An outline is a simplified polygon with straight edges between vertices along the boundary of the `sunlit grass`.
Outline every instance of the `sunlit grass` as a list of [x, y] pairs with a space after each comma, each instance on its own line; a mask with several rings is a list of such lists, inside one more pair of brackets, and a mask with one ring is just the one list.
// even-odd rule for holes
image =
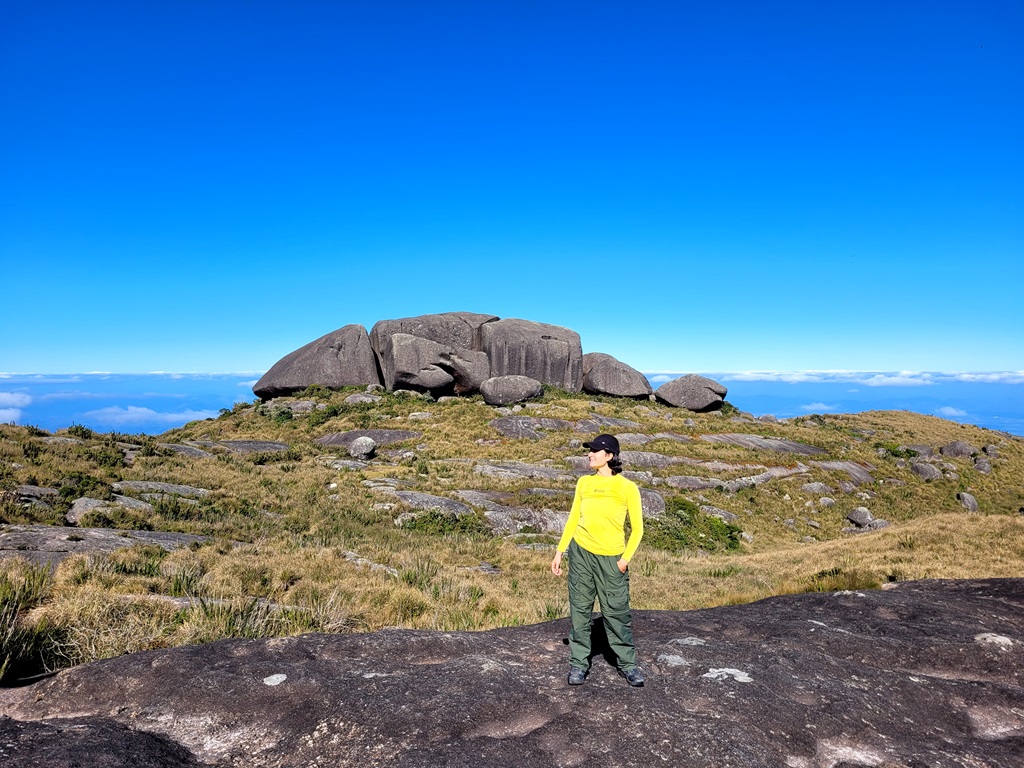
[[[275, 418], [270, 410], [249, 406], [171, 431], [148, 444], [131, 466], [113, 461], [110, 436], [81, 434], [79, 443], [53, 442], [38, 430], [0, 425], [0, 521], [11, 523], [57, 524], [77, 494], [109, 499], [113, 482], [148, 479], [208, 489], [196, 505], [174, 497], [156, 502], [152, 514], [127, 514], [111, 523], [209, 536], [208, 542], [168, 553], [157, 547], [135, 547], [111, 554], [70, 557], [41, 581], [25, 575], [43, 572], [12, 558], [0, 562], [0, 580], [13, 595], [29, 577], [37, 587], [4, 618], [5, 657], [29, 668], [48, 669], [138, 650], [235, 637], [260, 637], [302, 633], [368, 631], [389, 627], [446, 630], [476, 630], [556, 619], [567, 615], [565, 581], [549, 574], [552, 534], [504, 538], [438, 525], [429, 531], [398, 528], [393, 518], [406, 508], [395, 497], [367, 487], [367, 481], [388, 480], [419, 491], [452, 497], [459, 488], [513, 493], [516, 505], [566, 512], [572, 497], [526, 493], [536, 487], [571, 491], [574, 482], [486, 477], [474, 471], [475, 462], [515, 460], [567, 470], [566, 457], [581, 455], [582, 433], [554, 429], [537, 441], [504, 439], [489, 424], [498, 414], [478, 398], [440, 403], [387, 395], [377, 407], [345, 405], [346, 391], [317, 395], [332, 411], [324, 421]], [[595, 414], [634, 421], [638, 426], [610, 431], [671, 432], [694, 438], [691, 442], [662, 439], [635, 448], [689, 461], [650, 473], [654, 478], [688, 474], [731, 478], [759, 472], [750, 465], [808, 467], [808, 473], [729, 493], [716, 488], [693, 493], [653, 484], [662, 494], [730, 511], [750, 540], [735, 552], [665, 551], [643, 544], [631, 566], [635, 609], [684, 610], [747, 602], [774, 595], [818, 590], [865, 589], [917, 578], [1020, 577], [1024, 560], [1024, 441], [978, 428], [900, 411], [817, 417], [779, 424], [735, 421], [719, 414], [691, 414], [652, 403], [548, 392], [522, 414], [575, 421]], [[957, 476], [924, 483], [911, 473], [908, 463], [878, 445], [926, 444], [936, 448], [955, 439], [999, 447], [990, 475], [977, 472], [969, 459], [950, 459]], [[316, 457], [331, 453], [345, 458], [344, 450], [315, 444], [320, 435], [368, 427], [415, 430], [421, 436], [381, 449], [382, 458], [361, 471], [335, 471]], [[272, 439], [291, 446], [288, 455], [255, 458], [211, 447], [216, 457], [196, 460], [153, 447], [160, 442]], [[698, 440], [707, 432], [747, 432], [811, 443], [829, 451], [821, 457], [803, 457]], [[876, 482], [848, 494], [837, 490], [847, 474], [812, 466], [815, 459], [854, 461], [870, 469]], [[845, 534], [846, 516], [855, 506], [865, 506], [890, 526], [867, 534]], [[50, 507], [24, 507], [13, 492], [20, 484], [58, 489], [61, 497]], [[835, 505], [827, 508], [801, 486], [812, 480], [833, 486]], [[981, 511], [968, 515], [955, 497], [962, 490], [977, 497]], [[416, 460], [388, 462], [387, 450], [415, 450]], [[693, 462], [746, 465], [707, 470]], [[410, 413], [427, 411], [430, 419], [409, 419]], [[548, 548], [523, 548], [534, 541]]]

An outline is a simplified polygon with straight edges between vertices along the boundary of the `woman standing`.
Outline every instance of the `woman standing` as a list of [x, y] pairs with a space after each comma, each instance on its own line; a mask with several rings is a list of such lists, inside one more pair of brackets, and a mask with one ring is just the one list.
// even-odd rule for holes
[[[552, 573], [560, 577], [563, 555], [567, 550], [569, 558], [568, 576], [571, 628], [569, 637], [570, 655], [569, 685], [583, 684], [590, 668], [591, 642], [591, 619], [595, 598], [599, 601], [610, 648], [616, 654], [618, 671], [632, 687], [644, 685], [644, 676], [637, 667], [631, 624], [628, 565], [644, 534], [640, 493], [636, 484], [621, 475], [620, 449], [618, 440], [612, 435], [602, 434], [583, 445], [589, 450], [589, 466], [597, 472], [578, 479], [572, 508], [551, 566]], [[625, 543], [624, 524], [628, 513], [631, 526], [630, 539]]]

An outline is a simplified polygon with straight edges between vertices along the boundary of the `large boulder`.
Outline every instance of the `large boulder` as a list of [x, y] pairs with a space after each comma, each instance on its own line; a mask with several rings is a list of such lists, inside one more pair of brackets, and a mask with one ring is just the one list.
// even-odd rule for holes
[[397, 333], [407, 334], [432, 341], [445, 346], [476, 351], [482, 351], [481, 326], [499, 320], [495, 315], [464, 312], [447, 312], [442, 313], [379, 321], [372, 328], [369, 334], [372, 346], [379, 354], [388, 337]]
[[646, 377], [640, 372], [610, 355], [602, 353], [589, 353], [582, 356], [582, 366], [583, 374], [582, 387], [584, 391], [589, 393], [638, 398], [647, 397], [652, 393], [652, 388]]
[[516, 375], [508, 375], [506, 376], [492, 377], [482, 383], [480, 390], [486, 403], [499, 406], [522, 402], [539, 396], [544, 392], [541, 382], [526, 376]]
[[314, 384], [333, 388], [338, 387], [377, 384], [381, 382], [376, 360], [365, 328], [358, 324], [350, 324], [328, 334], [288, 354], [272, 366], [253, 388], [254, 394], [264, 400], [294, 394]]
[[672, 406], [685, 408], [694, 412], [704, 412], [717, 410], [721, 408], [728, 390], [725, 386], [711, 379], [694, 374], [688, 374], [663, 384], [653, 393], [658, 400]]
[[956, 440], [940, 448], [940, 453], [944, 456], [961, 458], [970, 457], [978, 453], [977, 449], [967, 442], [962, 440]]
[[486, 354], [481, 351], [481, 326], [497, 319], [491, 315], [462, 312], [453, 312], [382, 321], [375, 324], [369, 333], [370, 343], [379, 363], [384, 386], [389, 390], [404, 389], [427, 392], [436, 397], [453, 394], [472, 394], [478, 391], [481, 383], [490, 376], [490, 368]]
[[491, 376], [522, 375], [573, 393], [582, 390], [582, 348], [579, 334], [569, 329], [558, 326], [518, 319], [508, 318], [481, 325], [482, 350], [488, 355]]
[[431, 340], [403, 333], [380, 337], [378, 355], [385, 385], [389, 390], [406, 389], [429, 393], [435, 397], [453, 394], [471, 394], [478, 391], [481, 383], [489, 377], [489, 367], [487, 356], [482, 352], [440, 344]]

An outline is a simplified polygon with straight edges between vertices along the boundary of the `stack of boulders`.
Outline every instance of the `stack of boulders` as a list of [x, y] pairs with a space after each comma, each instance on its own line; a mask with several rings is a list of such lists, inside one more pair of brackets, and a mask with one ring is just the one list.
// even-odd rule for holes
[[363, 325], [349, 324], [304, 346], [281, 359], [254, 385], [253, 392], [263, 400], [295, 394], [314, 384], [330, 388], [361, 385], [426, 393], [433, 397], [481, 394], [492, 405], [506, 405], [539, 396], [545, 384], [568, 391], [636, 398], [654, 398], [667, 404], [699, 412], [721, 409], [727, 389], [711, 379], [691, 374], [669, 381], [654, 391], [644, 374], [606, 353], [583, 353], [579, 334], [567, 328], [533, 321], [467, 312], [449, 312], [376, 322], [368, 334]]

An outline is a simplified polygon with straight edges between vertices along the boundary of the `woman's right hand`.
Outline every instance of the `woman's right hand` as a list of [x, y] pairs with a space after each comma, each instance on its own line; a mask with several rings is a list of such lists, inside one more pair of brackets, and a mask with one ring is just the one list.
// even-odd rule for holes
[[554, 575], [559, 576], [562, 574], [561, 563], [563, 553], [557, 550], [551, 564], [551, 571]]

